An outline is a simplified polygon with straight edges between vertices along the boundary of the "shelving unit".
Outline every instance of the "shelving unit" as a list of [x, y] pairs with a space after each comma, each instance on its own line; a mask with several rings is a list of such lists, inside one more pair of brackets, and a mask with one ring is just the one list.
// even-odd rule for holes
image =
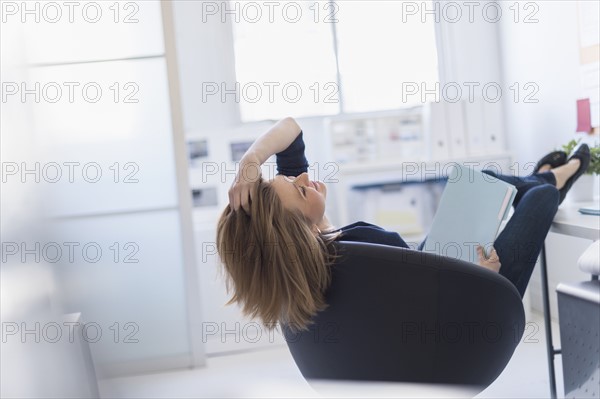
[[[331, 189], [334, 206], [328, 209], [337, 209], [337, 215], [330, 215], [335, 225], [344, 225], [363, 218], [398, 232], [408, 238], [420, 240], [424, 236], [439, 201], [439, 188], [427, 199], [426, 185], [431, 186], [433, 182], [443, 182], [454, 165], [460, 163], [470, 165], [479, 170], [488, 169], [511, 174], [511, 154], [506, 151], [500, 104], [478, 100], [473, 102], [436, 103], [410, 108], [371, 114], [344, 116], [330, 118], [325, 121], [325, 129], [329, 138], [329, 150], [337, 165], [336, 178], [325, 182]], [[365, 212], [374, 202], [394, 204], [388, 208]], [[366, 192], [379, 190], [380, 196], [393, 196], [393, 200], [382, 200], [375, 194]]]

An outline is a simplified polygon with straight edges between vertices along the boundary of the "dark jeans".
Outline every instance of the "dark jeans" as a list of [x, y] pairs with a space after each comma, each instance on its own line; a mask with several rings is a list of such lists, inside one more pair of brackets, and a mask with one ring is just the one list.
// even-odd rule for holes
[[525, 177], [520, 177], [497, 174], [491, 171], [483, 171], [513, 185], [518, 189], [514, 203], [514, 213], [494, 243], [501, 264], [500, 273], [514, 284], [522, 297], [525, 291], [546, 237], [559, 205], [559, 191], [555, 186], [556, 182], [553, 173], [549, 172], [540, 173]]

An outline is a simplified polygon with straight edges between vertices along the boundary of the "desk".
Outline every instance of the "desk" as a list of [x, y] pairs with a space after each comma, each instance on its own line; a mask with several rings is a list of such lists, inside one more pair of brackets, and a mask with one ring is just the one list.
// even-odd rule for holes
[[[599, 202], [587, 202], [585, 203], [566, 203], [560, 207], [551, 226], [550, 231], [556, 233], [595, 241], [600, 239], [600, 216], [583, 215], [578, 212], [578, 208], [589, 207], [597, 207]], [[562, 350], [554, 348], [552, 341], [551, 320], [547, 271], [546, 254], [545, 244], [543, 245], [540, 261], [545, 328], [549, 370], [551, 398], [556, 398], [556, 386], [554, 360], [555, 355], [560, 354]]]
[[555, 217], [550, 231], [556, 233], [562, 234], [574, 237], [588, 239], [594, 241], [600, 239], [600, 216], [583, 215], [577, 211], [581, 208], [599, 207], [599, 202], [588, 202], [584, 203], [564, 204], [558, 211]]

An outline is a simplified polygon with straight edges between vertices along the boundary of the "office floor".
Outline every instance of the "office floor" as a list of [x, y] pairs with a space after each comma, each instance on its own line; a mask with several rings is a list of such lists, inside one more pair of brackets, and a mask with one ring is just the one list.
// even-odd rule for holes
[[[268, 349], [208, 358], [206, 368], [161, 373], [100, 381], [99, 385], [102, 398], [152, 398], [175, 397], [179, 398], [200, 397], [321, 397], [302, 378], [285, 346], [279, 346]], [[541, 315], [533, 313], [525, 335], [507, 367], [495, 382], [475, 397], [479, 398], [549, 398], [547, 359], [545, 344], [545, 334]], [[374, 396], [401, 397], [420, 395], [424, 397], [447, 396], [441, 391], [415, 391], [412, 386], [388, 384]], [[558, 355], [556, 363], [558, 396], [562, 397], [562, 366]], [[553, 327], [555, 346], [559, 343], [558, 326], [555, 322]], [[352, 397], [360, 397], [364, 395], [354, 388], [350, 390]]]

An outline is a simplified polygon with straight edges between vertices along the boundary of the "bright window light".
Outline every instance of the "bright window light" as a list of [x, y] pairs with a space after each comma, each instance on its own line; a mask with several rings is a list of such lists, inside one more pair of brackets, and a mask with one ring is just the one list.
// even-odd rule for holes
[[[401, 1], [360, 1], [330, 2], [304, 1], [276, 2], [277, 6], [271, 11], [260, 2], [251, 2], [259, 6], [253, 9], [244, 2], [229, 2], [229, 8], [238, 18], [233, 24], [235, 62], [241, 117], [244, 122], [279, 118], [290, 115], [297, 117], [394, 109], [416, 105], [421, 96], [412, 95], [407, 97], [409, 101], [403, 101], [403, 84], [414, 84], [432, 91], [439, 80], [434, 20], [413, 15], [403, 19], [403, 6]], [[433, 8], [431, 1], [419, 2], [420, 7]], [[263, 15], [258, 18], [257, 9]]]
[[[402, 1], [339, 1], [338, 21], [336, 25], [341, 81], [345, 112], [363, 112], [398, 108], [417, 104], [402, 101], [402, 93], [403, 83], [415, 82], [420, 88], [423, 83], [427, 89], [433, 89], [438, 81], [438, 66], [434, 25], [434, 21], [432, 17], [422, 19], [418, 14], [402, 19]], [[431, 2], [421, 2], [419, 6], [433, 9]], [[408, 100], [420, 101], [420, 96], [407, 96]]]
[[[253, 9], [241, 2], [229, 2], [229, 8], [234, 11], [237, 6], [239, 15], [238, 21], [233, 23], [235, 62], [241, 117], [244, 122], [268, 119], [276, 119], [291, 115], [296, 116], [331, 115], [339, 113], [339, 98], [335, 55], [331, 23], [325, 22], [328, 11], [323, 9], [326, 4], [322, 2], [308, 2], [302, 1], [278, 2], [272, 10], [272, 18], [269, 18], [269, 9], [261, 2], [253, 3], [259, 5]], [[263, 15], [258, 19], [258, 9]]]

